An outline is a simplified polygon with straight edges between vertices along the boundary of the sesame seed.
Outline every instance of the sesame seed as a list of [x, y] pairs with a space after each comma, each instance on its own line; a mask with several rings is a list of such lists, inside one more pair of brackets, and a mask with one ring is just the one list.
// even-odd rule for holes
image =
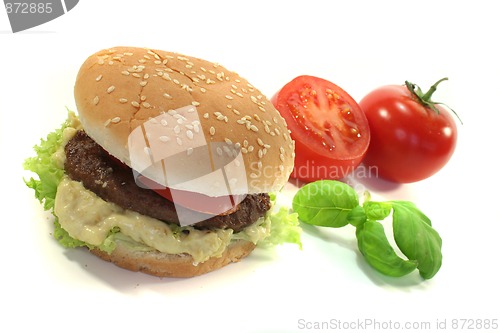
[[230, 100], [234, 99], [233, 98], [232, 96], [228, 95], [225, 96], [225, 97]]
[[191, 147], [190, 146], [187, 150], [187, 155], [190, 156], [193, 152], [193, 148]]
[[146, 102], [143, 102], [142, 105], [146, 108], [150, 108], [151, 107], [150, 103]]
[[174, 132], [177, 134], [179, 134], [181, 130], [179, 125], [176, 125], [174, 128]]
[[232, 143], [232, 141], [228, 138], [224, 138], [224, 141], [229, 145], [233, 144]]
[[164, 93], [163, 96], [164, 97], [168, 99], [172, 99], [172, 96], [167, 93]]
[[222, 156], [223, 154], [223, 152], [221, 148], [219, 147], [217, 147], [216, 150], [218, 155]]
[[161, 142], [168, 142], [170, 140], [169, 137], [165, 136], [160, 136], [159, 139]]
[[179, 137], [177, 137], [176, 140], [178, 145], [182, 145], [182, 139]]
[[119, 117], [115, 117], [112, 119], [111, 120], [112, 123], [117, 123], [121, 121], [121, 118]]
[[188, 85], [186, 84], [181, 84], [181, 89], [183, 89], [189, 92], [192, 92], [193, 89]]
[[97, 96], [95, 96], [93, 100], [93, 104], [96, 105], [99, 103], [99, 97]]
[[132, 106], [136, 107], [140, 107], [140, 105], [137, 101], [133, 101], [131, 102]]
[[109, 123], [110, 125], [111, 119], [107, 119], [104, 124], [105, 127], [108, 127]]
[[107, 88], [107, 93], [111, 93], [115, 90], [115, 86], [111, 86]]
[[202, 116], [206, 119], [210, 118], [209, 117], [209, 113], [206, 113]]
[[210, 133], [211, 135], [215, 135], [215, 129], [212, 125], [212, 127], [210, 127]]
[[250, 176], [250, 178], [258, 178], [258, 175], [254, 173], [251, 173]]
[[145, 80], [149, 78], [151, 76], [147, 73], [146, 74], [145, 73], [143, 77]]
[[104, 63], [104, 61], [101, 57], [98, 61], [99, 66], [100, 65], [103, 65]]
[[191, 130], [187, 130], [186, 133], [186, 134], [189, 139], [193, 139], [194, 136], [192, 131]]
[[147, 85], [147, 81], [141, 81], [140, 84], [143, 88], [144, 87]]
[[199, 102], [195, 101], [194, 100], [191, 104], [194, 106], [198, 106], [201, 104]]
[[260, 146], [264, 146], [264, 142], [259, 138], [257, 138], [257, 141]]
[[141, 101], [145, 101], [147, 97], [145, 95], [141, 95], [140, 98]]
[[120, 98], [119, 101], [121, 103], [126, 103], [128, 100], [125, 98]]
[[258, 128], [254, 125], [253, 124], [250, 126], [250, 130], [255, 131], [253, 132], [258, 132]]
[[168, 124], [167, 120], [166, 119], [162, 119], [161, 122], [161, 123], [163, 126], [167, 126]]
[[125, 70], [120, 73], [127, 76], [130, 75], [130, 72], [126, 70]]
[[100, 81], [102, 79], [103, 75], [101, 74], [98, 76], [97, 76], [95, 80], [98, 81]]

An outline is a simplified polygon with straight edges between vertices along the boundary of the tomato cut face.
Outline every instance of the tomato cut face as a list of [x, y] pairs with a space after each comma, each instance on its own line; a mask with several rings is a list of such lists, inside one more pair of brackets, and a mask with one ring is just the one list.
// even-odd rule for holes
[[296, 150], [295, 167], [291, 177], [307, 181], [312, 181], [320, 179], [335, 179], [342, 178], [357, 167], [363, 158], [369, 144], [370, 134], [367, 119], [354, 99], [342, 89], [333, 83], [323, 79], [311, 76], [299, 76], [284, 86], [271, 100], [276, 108], [285, 119], [290, 130], [292, 138], [296, 141]]

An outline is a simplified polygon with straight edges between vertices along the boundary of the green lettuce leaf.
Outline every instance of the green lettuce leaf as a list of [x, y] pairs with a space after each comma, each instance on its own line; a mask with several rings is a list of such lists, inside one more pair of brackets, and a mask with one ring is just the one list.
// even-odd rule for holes
[[68, 117], [59, 128], [48, 134], [46, 139], [41, 139], [39, 145], [34, 146], [35, 156], [27, 158], [23, 164], [24, 169], [34, 173], [38, 176], [38, 180], [32, 177], [28, 180], [24, 180], [26, 185], [34, 190], [36, 198], [42, 203], [45, 210], [50, 210], [55, 217], [54, 224], [54, 237], [65, 247], [73, 248], [86, 245], [87, 244], [71, 237], [60, 225], [57, 218], [54, 214], [54, 203], [58, 186], [64, 174], [64, 170], [62, 166], [58, 164], [57, 160], [53, 158], [54, 154], [58, 151], [64, 141], [64, 131], [68, 128], [75, 128], [79, 127], [79, 120], [73, 112], [68, 110]]
[[301, 250], [302, 249], [301, 236], [302, 230], [299, 224], [298, 215], [297, 213], [290, 213], [288, 208], [282, 206], [275, 212], [271, 212], [267, 214], [267, 218], [269, 218], [271, 222], [271, 229], [270, 236], [257, 244], [260, 246], [273, 246], [288, 243], [297, 244]]

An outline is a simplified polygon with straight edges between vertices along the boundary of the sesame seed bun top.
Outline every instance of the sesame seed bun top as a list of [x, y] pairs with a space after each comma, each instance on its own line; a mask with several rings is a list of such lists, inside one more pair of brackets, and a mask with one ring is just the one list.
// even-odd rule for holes
[[202, 193], [211, 196], [234, 194], [263, 193], [277, 191], [286, 183], [293, 168], [294, 145], [284, 120], [266, 97], [246, 80], [233, 72], [216, 63], [175, 53], [144, 48], [128, 47], [117, 47], [96, 52], [83, 63], [77, 76], [74, 91], [79, 116], [86, 133], [112, 155], [135, 170], [163, 186]]

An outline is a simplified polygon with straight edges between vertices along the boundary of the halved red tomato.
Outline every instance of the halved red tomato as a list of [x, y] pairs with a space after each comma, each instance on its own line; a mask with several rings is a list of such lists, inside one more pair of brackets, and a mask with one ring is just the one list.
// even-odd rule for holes
[[272, 97], [271, 102], [285, 119], [296, 144], [295, 157], [295, 166], [291, 177], [308, 182], [323, 179], [336, 179], [343, 178], [360, 164], [367, 150], [370, 139], [370, 132], [367, 119], [356, 101], [346, 92], [341, 88], [333, 83], [321, 78], [310, 76], [299, 76], [287, 84]]

